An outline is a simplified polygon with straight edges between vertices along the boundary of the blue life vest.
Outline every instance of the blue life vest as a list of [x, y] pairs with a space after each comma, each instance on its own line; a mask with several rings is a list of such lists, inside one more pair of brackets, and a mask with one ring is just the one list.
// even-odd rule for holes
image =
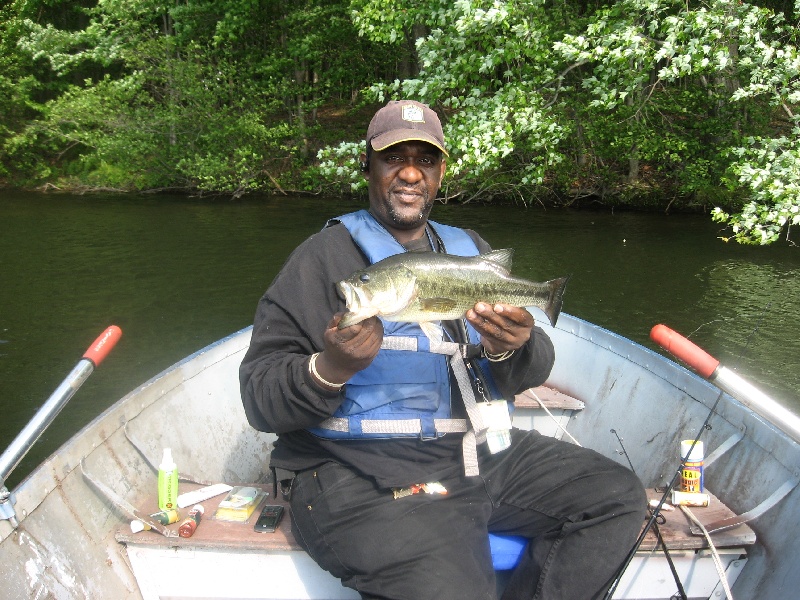
[[[451, 395], [448, 365], [449, 356], [431, 352], [430, 341], [416, 323], [389, 322], [382, 319], [384, 330], [384, 346], [391, 345], [391, 338], [402, 338], [416, 340], [415, 351], [382, 348], [369, 366], [356, 374], [347, 382], [343, 390], [345, 399], [331, 418], [309, 431], [316, 435], [330, 439], [356, 439], [402, 437], [421, 437], [425, 439], [439, 437], [449, 432], [465, 432], [468, 426], [465, 419], [451, 420]], [[339, 222], [345, 225], [353, 239], [372, 264], [390, 256], [404, 252], [403, 246], [365, 209], [330, 220], [329, 225]], [[472, 239], [464, 230], [428, 221], [443, 243], [447, 253], [462, 256], [474, 256], [480, 252]], [[469, 342], [476, 345], [480, 342], [480, 335], [467, 323]], [[415, 432], [400, 425], [418, 421]], [[486, 378], [491, 378], [486, 364], [482, 370]]]

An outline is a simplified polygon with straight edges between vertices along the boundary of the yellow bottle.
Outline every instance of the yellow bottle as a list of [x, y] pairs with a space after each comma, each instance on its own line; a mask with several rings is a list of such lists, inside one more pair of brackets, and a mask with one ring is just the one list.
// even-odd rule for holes
[[178, 472], [177, 467], [172, 457], [171, 448], [165, 448], [161, 464], [160, 463], [158, 474], [158, 503], [159, 509], [163, 511], [177, 509], [178, 484]]

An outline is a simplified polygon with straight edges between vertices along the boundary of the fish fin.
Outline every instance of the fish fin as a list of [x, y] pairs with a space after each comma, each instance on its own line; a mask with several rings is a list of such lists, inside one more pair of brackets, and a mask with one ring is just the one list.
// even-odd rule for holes
[[458, 303], [453, 299], [442, 297], [419, 299], [418, 301], [422, 310], [435, 313], [450, 312]]
[[506, 249], [497, 249], [481, 255], [481, 258], [492, 262], [498, 265], [510, 273], [512, 267], [512, 263], [514, 251], [513, 249], [508, 248]]
[[563, 300], [563, 296], [567, 283], [571, 277], [570, 275], [545, 282], [550, 292], [550, 298], [545, 308], [543, 309], [549, 320], [551, 325], [555, 327], [557, 320], [562, 308]]
[[442, 326], [433, 322], [426, 321], [418, 323], [424, 334], [432, 341], [437, 342], [443, 340], [443, 331]]

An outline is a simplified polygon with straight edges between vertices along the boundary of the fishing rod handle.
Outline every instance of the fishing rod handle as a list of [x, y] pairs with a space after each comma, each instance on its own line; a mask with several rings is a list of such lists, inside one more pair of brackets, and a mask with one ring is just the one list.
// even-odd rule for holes
[[657, 324], [651, 330], [650, 337], [654, 342], [690, 366], [706, 379], [712, 379], [716, 370], [720, 366], [720, 361], [716, 359], [686, 338], [663, 324]]
[[122, 334], [121, 329], [115, 325], [111, 325], [93, 342], [84, 354], [83, 358], [91, 361], [96, 368], [101, 363], [114, 347], [119, 340]]
[[105, 330], [92, 344], [67, 376], [34, 415], [5, 451], [0, 456], [0, 481], [5, 481], [75, 393], [91, 374], [97, 365], [101, 362], [114, 346], [121, 336], [120, 328], [112, 325]]

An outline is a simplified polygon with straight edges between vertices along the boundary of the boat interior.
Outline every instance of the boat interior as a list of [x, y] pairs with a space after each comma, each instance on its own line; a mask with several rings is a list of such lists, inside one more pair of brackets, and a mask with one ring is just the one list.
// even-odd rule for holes
[[[130, 522], [156, 511], [157, 465], [165, 446], [171, 448], [181, 474], [180, 493], [217, 483], [257, 485], [267, 492], [267, 503], [284, 503], [272, 484], [268, 463], [274, 436], [254, 431], [246, 422], [238, 392], [238, 366], [249, 342], [249, 330], [244, 330], [194, 354], [138, 388], [102, 414], [14, 490], [19, 527], [0, 520], [0, 536], [6, 560], [26, 567], [7, 574], [8, 589], [16, 597], [94, 598], [99, 597], [158, 599], [219, 598], [358, 598], [356, 594], [318, 567], [293, 539], [287, 514], [275, 533], [256, 533], [251, 519], [246, 523], [223, 522], [212, 517], [221, 496], [203, 501], [206, 511], [192, 538], [176, 537], [178, 523], [168, 526], [172, 536], [152, 530], [133, 533]], [[730, 402], [714, 405], [720, 392], [666, 359], [600, 329], [566, 315], [552, 333], [561, 357], [546, 385], [517, 396], [513, 425], [580, 442], [635, 468], [656, 506], [678, 465], [678, 442], [700, 431], [712, 406], [714, 417], [706, 434], [706, 476], [710, 506], [667, 511], [651, 526], [616, 589], [613, 598], [670, 599], [676, 592], [676, 574], [689, 598], [725, 598], [731, 585], [740, 597], [780, 597], [755, 594], [757, 585], [785, 589], [800, 577], [792, 568], [770, 573], [769, 553], [796, 548], [795, 535], [780, 525], [798, 504], [796, 455], [783, 451], [788, 442], [770, 427]], [[520, 547], [499, 546], [496, 566], [499, 590]], [[656, 410], [670, 417], [669, 430], [657, 417]], [[658, 403], [645, 410], [643, 396]], [[735, 487], [723, 485], [726, 480], [741, 482]]]

